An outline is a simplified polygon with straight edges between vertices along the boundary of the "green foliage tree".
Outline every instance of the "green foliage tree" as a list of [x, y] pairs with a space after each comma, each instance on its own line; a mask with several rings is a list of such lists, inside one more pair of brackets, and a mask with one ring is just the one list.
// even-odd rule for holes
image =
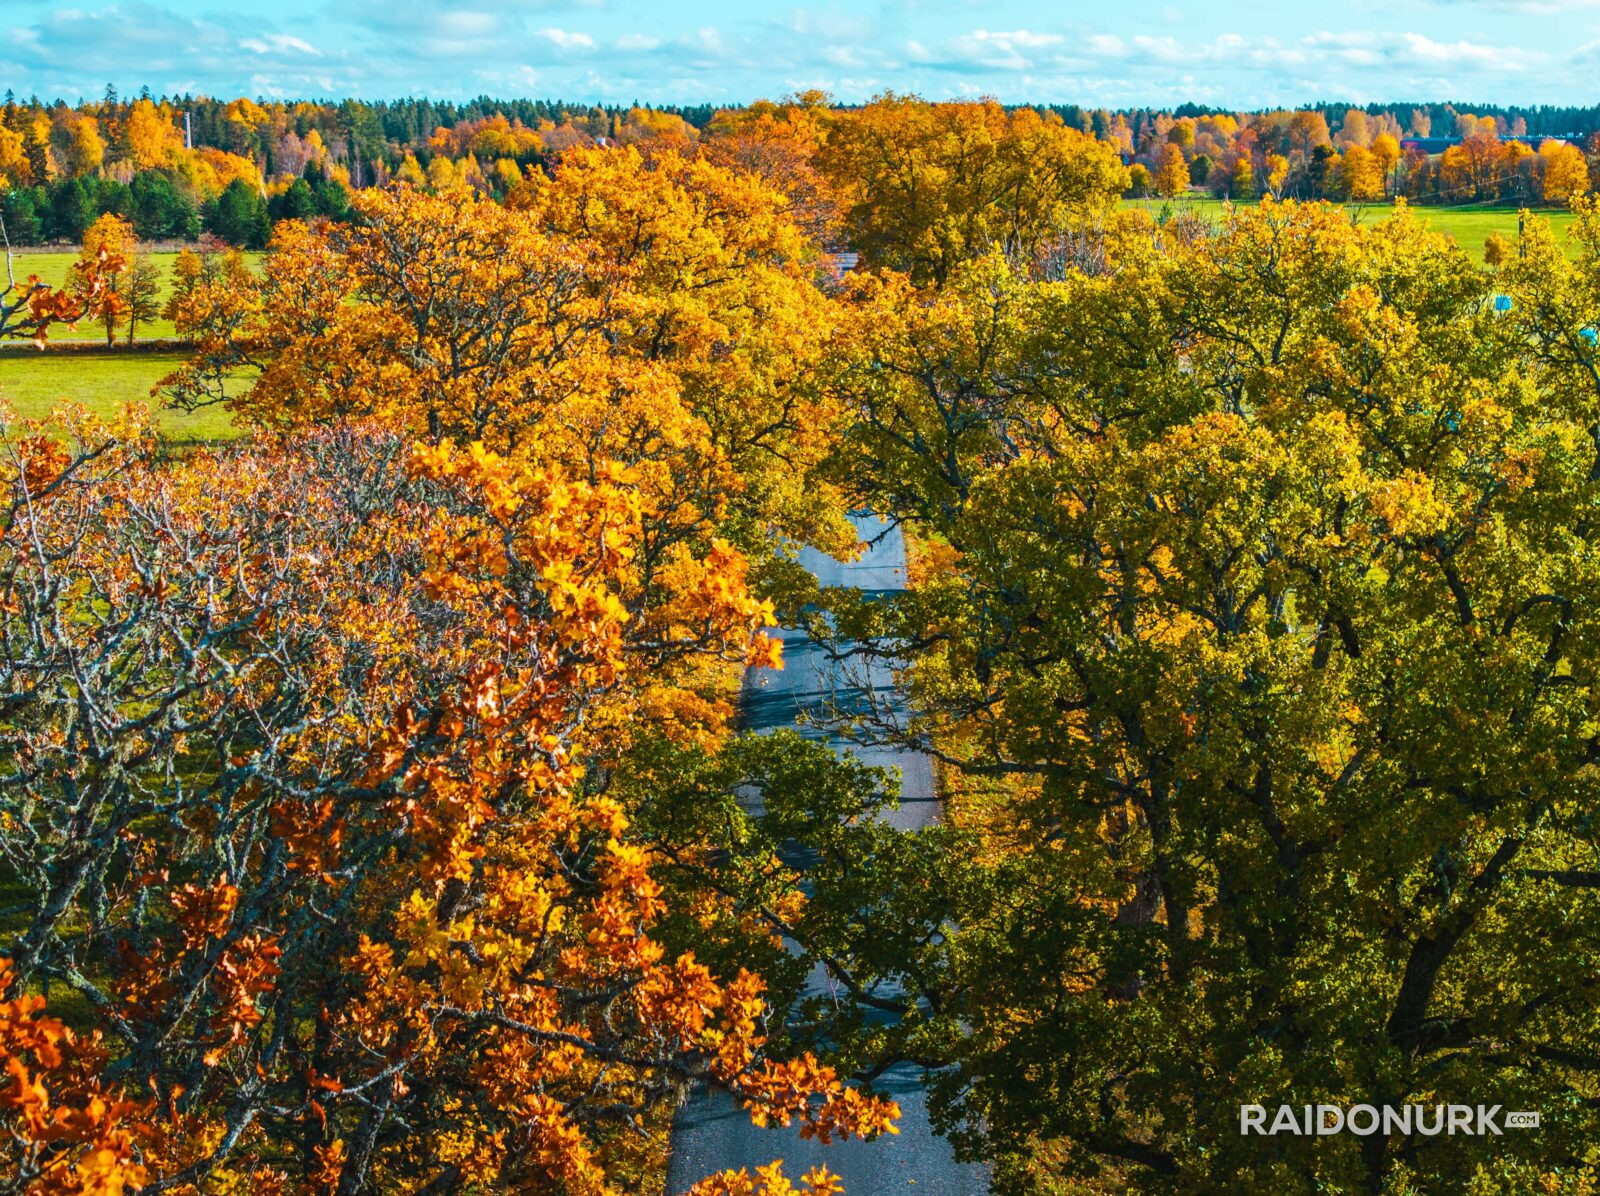
[[302, 178], [296, 178], [286, 190], [272, 199], [269, 204], [269, 212], [273, 220], [289, 219], [302, 220], [311, 218], [319, 214], [318, 200], [310, 185]]
[[44, 223], [40, 211], [46, 208], [47, 199], [43, 188], [35, 186], [18, 186], [0, 192], [0, 218], [4, 223], [7, 237], [13, 245], [28, 245], [41, 243], [44, 238]]
[[[961, 269], [937, 295], [883, 281], [842, 336], [836, 387], [861, 417], [848, 463], [861, 503], [896, 512], [932, 554], [926, 585], [892, 601], [833, 601], [836, 633], [914, 656], [914, 721], [877, 720], [879, 733], [934, 750], [947, 764], [957, 817], [983, 844], [954, 841], [918, 900], [955, 935], [902, 942], [894, 965], [863, 943], [837, 956], [841, 974], [892, 968], [906, 986], [900, 1017], [851, 1037], [846, 1052], [891, 1052], [949, 1065], [933, 1085], [938, 1114], [963, 1148], [996, 1159], [1002, 1186], [1054, 1180], [1149, 1192], [1459, 1191], [1490, 1181], [1507, 1190], [1578, 1191], [1597, 1128], [1592, 1077], [1600, 1064], [1594, 981], [1600, 957], [1596, 763], [1600, 763], [1600, 460], [1593, 431], [1600, 402], [1591, 327], [1600, 311], [1600, 214], [1580, 213], [1574, 264], [1538, 229], [1528, 256], [1503, 268], [1514, 314], [1496, 314], [1486, 279], [1464, 252], [1407, 216], [1355, 229], [1332, 208], [1268, 203], [1236, 212], [1214, 238], [1122, 245], [1111, 271], [1034, 284], [994, 259]], [[1544, 1112], [1537, 1135], [1241, 1136], [1244, 1104], [1489, 1104]]]
[[136, 331], [140, 326], [150, 324], [160, 317], [163, 307], [161, 300], [162, 269], [147, 257], [138, 254], [131, 261], [123, 281], [125, 309], [123, 315], [127, 331], [127, 342], [131, 347], [135, 342]]
[[46, 234], [50, 239], [78, 241], [100, 213], [91, 185], [78, 178], [66, 178], [57, 182], [51, 189]]
[[241, 179], [235, 179], [218, 197], [206, 214], [206, 229], [231, 244], [241, 248], [256, 249], [264, 248], [270, 235], [270, 225], [266, 201], [257, 189]]
[[144, 240], [191, 239], [199, 235], [201, 228], [200, 212], [191, 196], [162, 171], [143, 171], [136, 175], [130, 185], [130, 219], [138, 236]]

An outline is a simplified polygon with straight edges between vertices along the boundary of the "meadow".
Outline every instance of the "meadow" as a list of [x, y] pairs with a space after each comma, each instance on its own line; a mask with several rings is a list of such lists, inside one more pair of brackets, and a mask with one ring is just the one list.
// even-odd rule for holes
[[[68, 282], [71, 269], [77, 258], [76, 249], [15, 252], [12, 256], [13, 274], [19, 281], [36, 274], [44, 283], [56, 287], [64, 286]], [[174, 264], [179, 256], [176, 251], [150, 251], [141, 256], [159, 266], [161, 273], [160, 303], [164, 306], [171, 294]], [[104, 328], [84, 322], [74, 330], [58, 330], [51, 338], [58, 341], [73, 341], [104, 342]], [[147, 324], [141, 324], [135, 331], [135, 342], [174, 337], [176, 333], [171, 321], [163, 317]], [[127, 341], [127, 329], [121, 326], [116, 334], [119, 343]], [[248, 252], [245, 257], [253, 263], [263, 255]]]
[[164, 436], [177, 441], [195, 441], [227, 438], [236, 434], [229, 416], [219, 408], [210, 408], [191, 414], [165, 409], [150, 394], [157, 382], [184, 361], [182, 353], [130, 353], [55, 352], [16, 347], [0, 351], [0, 398], [24, 418], [41, 418], [61, 402], [81, 403], [103, 417], [113, 417], [124, 403], [143, 402], [155, 408], [157, 426]]
[[[1410, 209], [1432, 229], [1452, 237], [1476, 258], [1481, 258], [1486, 240], [1492, 233], [1498, 233], [1514, 242], [1518, 233], [1519, 208], [1505, 204], [1440, 207], [1413, 204]], [[1173, 213], [1191, 211], [1212, 222], [1219, 218], [1225, 202], [1199, 191], [1170, 200], [1157, 198], [1124, 201], [1131, 207], [1145, 210], [1158, 217], [1163, 210]], [[1358, 223], [1371, 224], [1387, 218], [1394, 211], [1391, 203], [1345, 204]], [[1570, 212], [1557, 209], [1537, 211], [1538, 216], [1549, 220], [1559, 241], [1564, 245], [1573, 219]]]
[[[181, 351], [126, 353], [127, 329], [117, 329], [118, 351], [96, 352], [75, 348], [71, 352], [39, 351], [14, 345], [0, 351], [0, 397], [22, 417], [40, 418], [61, 402], [81, 403], [103, 417], [112, 417], [125, 402], [145, 403], [155, 409], [157, 426], [164, 436], [177, 441], [211, 440], [236, 435], [229, 415], [216, 408], [192, 414], [162, 409], [159, 398], [152, 397], [152, 387], [185, 360]], [[66, 285], [77, 253], [65, 249], [13, 253], [11, 270], [19, 281], [34, 274], [51, 286]], [[103, 344], [104, 330], [86, 321], [73, 329], [53, 329], [51, 341], [64, 344]], [[143, 255], [161, 267], [161, 304], [170, 296], [177, 251], [152, 251]], [[172, 321], [160, 318], [135, 330], [135, 344], [175, 337]], [[262, 255], [248, 254], [253, 262]]]

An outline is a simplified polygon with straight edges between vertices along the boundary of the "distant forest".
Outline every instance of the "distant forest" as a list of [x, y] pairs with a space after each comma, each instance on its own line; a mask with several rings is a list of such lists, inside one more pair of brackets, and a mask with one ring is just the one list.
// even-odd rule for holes
[[[577, 148], [614, 145], [713, 153], [731, 128], [789, 124], [791, 113], [803, 109], [824, 141], [829, 123], [866, 110], [817, 93], [738, 106], [591, 105], [544, 99], [283, 101], [140, 94], [129, 99], [108, 86], [100, 99], [71, 104], [6, 93], [0, 112], [0, 220], [11, 243], [78, 242], [93, 220], [110, 213], [126, 219], [143, 240], [189, 240], [207, 231], [241, 247], [262, 248], [277, 220], [343, 216], [355, 191], [400, 180], [439, 194], [461, 186], [500, 200]], [[1030, 114], [1114, 145], [1130, 173], [1129, 196], [1175, 196], [1196, 188], [1237, 201], [1272, 196], [1366, 202], [1403, 196], [1416, 203], [1560, 204], [1600, 183], [1600, 108], [1396, 103], [1352, 107], [1323, 103], [1301, 108], [1237, 112], [1188, 104], [1171, 109], [1004, 105], [1007, 114]]]

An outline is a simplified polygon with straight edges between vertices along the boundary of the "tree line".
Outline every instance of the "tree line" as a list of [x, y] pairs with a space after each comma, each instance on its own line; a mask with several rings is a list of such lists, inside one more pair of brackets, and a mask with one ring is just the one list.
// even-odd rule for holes
[[[461, 105], [412, 98], [394, 103], [222, 100], [191, 96], [122, 98], [110, 87], [101, 99], [72, 105], [8, 96], [0, 114], [0, 211], [16, 244], [78, 240], [93, 219], [108, 212], [131, 220], [145, 239], [190, 239], [203, 229], [244, 247], [261, 248], [274, 220], [343, 215], [351, 191], [401, 180], [439, 190], [459, 184], [501, 198], [533, 172], [547, 171], [567, 150], [603, 144], [698, 144], [744, 113], [763, 112], [765, 101], [742, 108], [580, 106], [554, 101], [480, 99]], [[1600, 163], [1594, 109], [1463, 108], [1435, 105], [1227, 112], [1186, 105], [1172, 110], [1024, 107], [1115, 146], [1134, 169], [1129, 194], [1177, 195], [1194, 186], [1240, 201], [1266, 195], [1365, 201], [1403, 195], [1414, 201], [1556, 203], [1592, 186]], [[814, 93], [804, 102], [842, 117], [871, 107], [838, 106]], [[1447, 147], [1419, 145], [1432, 134], [1455, 142]]]

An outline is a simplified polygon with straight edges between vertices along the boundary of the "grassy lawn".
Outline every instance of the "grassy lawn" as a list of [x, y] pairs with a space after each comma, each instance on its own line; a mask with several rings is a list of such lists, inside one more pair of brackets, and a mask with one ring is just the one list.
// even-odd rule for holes
[[[76, 252], [18, 252], [13, 255], [13, 268], [18, 281], [37, 274], [43, 282], [53, 286], [65, 286], [71, 268], [76, 260]], [[171, 292], [172, 267], [178, 256], [176, 252], [153, 252], [143, 256], [160, 267], [162, 281], [160, 301], [164, 305]], [[73, 332], [60, 327], [52, 333], [53, 339], [104, 341], [104, 330], [99, 326], [85, 321]], [[172, 323], [164, 318], [141, 326], [135, 332], [135, 341], [175, 336]], [[126, 341], [126, 327], [118, 328], [117, 338], [119, 342]], [[263, 255], [249, 252], [245, 257], [253, 264]]]
[[[1514, 242], [1517, 236], [1518, 209], [1511, 206], [1432, 207], [1413, 204], [1410, 209], [1432, 229], [1452, 237], [1475, 257], [1481, 257], [1485, 240], [1491, 233], [1498, 232]], [[1224, 202], [1198, 192], [1175, 200], [1150, 199], [1124, 201], [1129, 205], [1158, 215], [1163, 208], [1170, 206], [1171, 211], [1192, 210], [1208, 218], [1216, 218]], [[1375, 223], [1387, 217], [1393, 211], [1390, 204], [1347, 205], [1362, 223]], [[1573, 216], [1565, 210], [1547, 210], [1537, 213], [1550, 221], [1559, 242], [1564, 245]]]
[[23, 417], [44, 417], [52, 407], [63, 401], [81, 403], [102, 417], [111, 418], [125, 402], [144, 402], [156, 410], [156, 424], [164, 435], [174, 440], [215, 440], [239, 435], [226, 411], [213, 407], [191, 414], [159, 409], [159, 400], [150, 396], [151, 387], [185, 360], [182, 354], [101, 354], [40, 352], [29, 349], [0, 350], [0, 396]]

